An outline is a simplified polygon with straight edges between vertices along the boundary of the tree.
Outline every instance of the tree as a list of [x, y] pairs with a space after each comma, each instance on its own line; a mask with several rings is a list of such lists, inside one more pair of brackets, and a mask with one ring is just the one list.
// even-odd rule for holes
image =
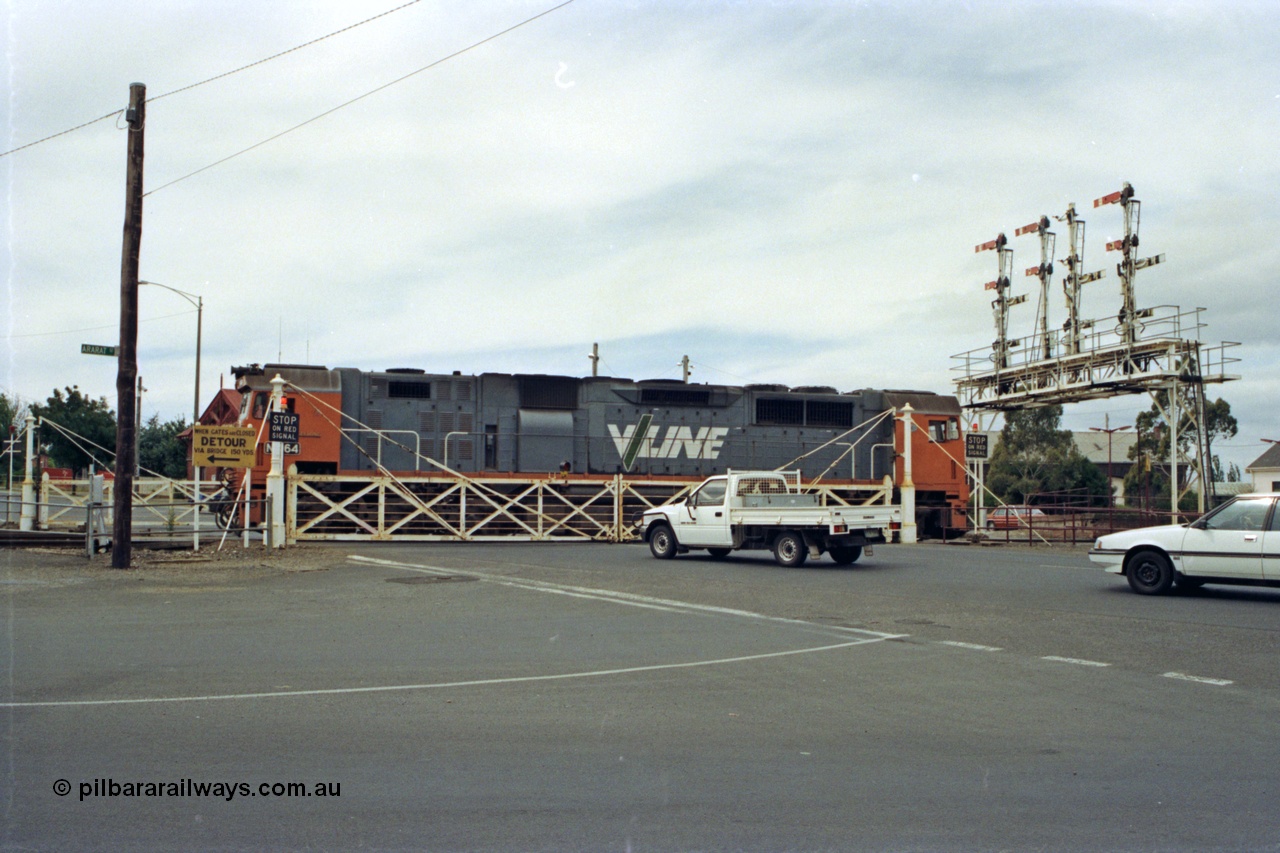
[[171, 479], [185, 479], [187, 470], [187, 460], [186, 449], [178, 437], [188, 426], [184, 418], [161, 423], [158, 415], [153, 415], [145, 424], [139, 435], [139, 461], [144, 472], [152, 472]]
[[[25, 408], [20, 399], [0, 391], [0, 450], [8, 450], [9, 440], [17, 438], [18, 433], [24, 428]], [[25, 443], [20, 441], [13, 445], [13, 468], [15, 472], [15, 480], [19, 478], [25, 464]], [[4, 478], [7, 486], [10, 467], [8, 455], [0, 452], [0, 478]]]
[[1076, 495], [1083, 493], [1091, 504], [1105, 505], [1109, 488], [1104, 473], [1080, 453], [1069, 430], [1060, 429], [1062, 406], [1048, 406], [1006, 413], [1000, 441], [993, 451], [987, 481], [988, 488], [1008, 503], [1022, 504], [1047, 493], [1071, 492]]
[[[1139, 463], [1131, 467], [1125, 478], [1125, 494], [1149, 496], [1167, 495], [1170, 491], [1167, 463], [1171, 447], [1171, 435], [1163, 412], [1169, 410], [1169, 395], [1167, 391], [1158, 392], [1150, 410], [1139, 414], [1135, 422], [1137, 439], [1128, 456]], [[1206, 402], [1204, 423], [1210, 448], [1209, 477], [1216, 481], [1223, 479], [1221, 461], [1211, 453], [1212, 441], [1234, 438], [1238, 432], [1238, 424], [1227, 401], [1219, 398], [1212, 402]], [[1179, 455], [1188, 458], [1199, 437], [1199, 430], [1190, 413], [1182, 412], [1179, 418]]]
[[[116, 437], [116, 417], [104, 397], [94, 400], [82, 394], [76, 385], [64, 389], [66, 393], [55, 389], [45, 405], [33, 404], [30, 409], [36, 417], [56, 424], [62, 430], [47, 426], [40, 431], [40, 449], [48, 455], [54, 466], [70, 468], [78, 472], [85, 471], [92, 462], [104, 467], [112, 464]], [[61, 430], [73, 433], [75, 437], [70, 437]]]

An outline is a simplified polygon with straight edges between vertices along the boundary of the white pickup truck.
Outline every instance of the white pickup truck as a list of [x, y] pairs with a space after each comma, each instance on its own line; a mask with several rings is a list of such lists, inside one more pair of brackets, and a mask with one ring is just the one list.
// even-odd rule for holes
[[654, 557], [665, 560], [694, 549], [706, 549], [713, 557], [722, 557], [734, 550], [771, 550], [777, 563], [788, 568], [801, 565], [808, 557], [829, 553], [836, 564], [851, 565], [865, 552], [870, 556], [873, 545], [887, 542], [891, 526], [901, 521], [901, 507], [883, 504], [860, 506], [821, 506], [818, 495], [799, 492], [799, 472], [733, 471], [708, 478], [683, 500], [645, 511], [638, 522], [640, 530]]

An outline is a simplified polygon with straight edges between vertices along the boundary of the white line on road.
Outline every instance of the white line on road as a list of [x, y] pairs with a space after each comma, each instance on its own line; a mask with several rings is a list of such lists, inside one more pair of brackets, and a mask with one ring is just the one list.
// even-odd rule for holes
[[665, 599], [617, 591], [514, 578], [474, 571], [449, 570], [439, 567], [358, 556], [348, 556], [349, 560], [356, 563], [401, 569], [430, 575], [447, 576], [463, 575], [502, 585], [534, 591], [565, 594], [639, 607], [740, 617], [847, 633], [853, 633], [883, 640], [905, 638], [908, 634], [894, 634], [842, 626], [817, 623], [793, 618], [773, 616], [751, 611]]
[[956, 641], [938, 641], [939, 644], [957, 648], [980, 651], [995, 652], [1002, 651], [1001, 647], [994, 647], [971, 643]]
[[1074, 658], [1055, 656], [1042, 656], [1042, 660], [1085, 666], [1100, 667], [1110, 667], [1111, 663]]
[[1163, 677], [1173, 679], [1205, 684], [1215, 686], [1225, 686], [1234, 683], [1232, 680], [1208, 678], [1196, 676], [1175, 672], [1168, 672], [1163, 674]]
[[0, 708], [72, 707], [111, 705], [149, 704], [342, 695], [424, 690], [431, 689], [501, 685], [576, 679], [711, 666], [761, 660], [829, 651], [880, 642], [881, 638], [864, 638], [828, 645], [709, 660], [647, 665], [591, 671], [446, 682], [342, 688], [167, 697], [152, 697], [88, 700], [64, 700], [0, 703]]

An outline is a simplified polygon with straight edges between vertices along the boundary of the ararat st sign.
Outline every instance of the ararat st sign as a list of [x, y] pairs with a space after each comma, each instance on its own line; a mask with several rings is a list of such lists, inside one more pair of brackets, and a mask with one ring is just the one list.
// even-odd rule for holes
[[255, 459], [255, 429], [251, 427], [197, 425], [193, 427], [192, 446], [192, 464], [196, 467], [214, 467], [247, 468], [253, 466]]

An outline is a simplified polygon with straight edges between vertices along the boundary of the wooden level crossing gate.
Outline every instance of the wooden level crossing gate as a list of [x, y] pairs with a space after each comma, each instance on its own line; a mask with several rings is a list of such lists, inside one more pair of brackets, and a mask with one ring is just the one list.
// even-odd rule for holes
[[[361, 540], [368, 541], [582, 541], [624, 542], [637, 539], [635, 522], [643, 511], [682, 498], [702, 480], [648, 477], [579, 475], [523, 477], [456, 477], [442, 474], [398, 475], [371, 473], [364, 475], [290, 475], [287, 479], [286, 537], [288, 541]], [[804, 490], [819, 493], [823, 504], [852, 506], [891, 502], [892, 484], [873, 485], [842, 484], [807, 486]]]

